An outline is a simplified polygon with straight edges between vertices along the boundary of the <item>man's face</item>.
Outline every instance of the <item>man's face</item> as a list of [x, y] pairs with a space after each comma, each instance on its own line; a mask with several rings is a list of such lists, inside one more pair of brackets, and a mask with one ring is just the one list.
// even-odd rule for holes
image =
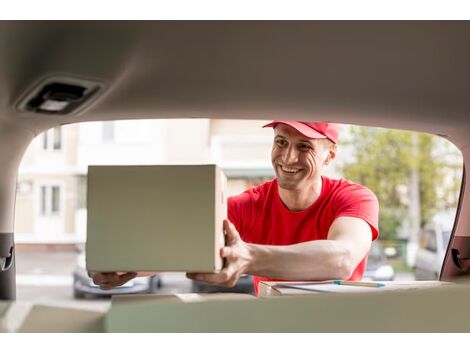
[[272, 151], [272, 162], [278, 181], [279, 187], [289, 190], [301, 190], [309, 187], [320, 177], [323, 167], [335, 158], [336, 146], [327, 140], [323, 139], [310, 139], [299, 133], [296, 129], [284, 124], [277, 124], [274, 130], [275, 134]]

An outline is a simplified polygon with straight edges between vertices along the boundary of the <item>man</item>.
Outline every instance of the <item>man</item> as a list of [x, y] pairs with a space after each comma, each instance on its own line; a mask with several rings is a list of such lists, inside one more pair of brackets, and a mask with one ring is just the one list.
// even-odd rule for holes
[[[275, 136], [271, 156], [276, 178], [228, 200], [228, 219], [224, 223], [228, 243], [220, 252], [226, 263], [220, 273], [188, 273], [189, 278], [217, 285], [234, 286], [242, 274], [254, 275], [255, 290], [260, 280], [326, 280], [331, 279], [360, 280], [364, 272], [371, 243], [378, 235], [378, 201], [374, 194], [365, 187], [343, 180], [335, 180], [322, 176], [322, 171], [336, 156], [339, 126], [331, 123], [291, 121], [278, 120], [262, 127], [273, 127]], [[94, 273], [93, 278], [95, 283], [106, 289], [120, 285], [134, 277], [137, 273]]]

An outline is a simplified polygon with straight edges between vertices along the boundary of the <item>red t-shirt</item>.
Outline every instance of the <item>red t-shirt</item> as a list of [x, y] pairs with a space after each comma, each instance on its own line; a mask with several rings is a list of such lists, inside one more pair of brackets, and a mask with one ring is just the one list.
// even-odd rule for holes
[[[277, 179], [267, 182], [228, 199], [228, 218], [234, 225], [238, 231], [243, 241], [256, 244], [275, 245], [288, 245], [315, 240], [323, 240], [327, 239], [328, 230], [335, 219], [342, 216], [356, 217], [365, 220], [372, 228], [372, 241], [378, 237], [378, 219], [379, 207], [377, 198], [370, 190], [362, 186], [343, 179], [332, 179], [322, 176], [322, 188], [320, 196], [310, 207], [302, 211], [293, 212], [286, 208], [279, 197]], [[361, 280], [367, 263], [367, 255], [356, 268], [349, 280]], [[259, 280], [266, 281], [278, 280], [274, 278], [265, 278], [253, 276], [256, 293]]]

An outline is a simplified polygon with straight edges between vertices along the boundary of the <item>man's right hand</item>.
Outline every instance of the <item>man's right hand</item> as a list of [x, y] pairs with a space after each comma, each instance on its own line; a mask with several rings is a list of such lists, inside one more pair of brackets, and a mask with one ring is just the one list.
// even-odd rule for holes
[[137, 276], [137, 272], [88, 272], [88, 274], [92, 279], [94, 283], [104, 290], [110, 290], [118, 286], [120, 286], [133, 279]]

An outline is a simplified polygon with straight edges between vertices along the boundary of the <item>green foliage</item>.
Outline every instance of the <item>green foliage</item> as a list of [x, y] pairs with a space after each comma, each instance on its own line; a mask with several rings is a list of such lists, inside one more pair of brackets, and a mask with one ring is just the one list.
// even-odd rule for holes
[[[429, 221], [435, 213], [450, 206], [454, 206], [458, 197], [455, 194], [461, 182], [461, 177], [456, 176], [449, 182], [445, 182], [444, 178], [451, 170], [458, 176], [462, 168], [461, 164], [454, 161], [459, 159], [458, 152], [453, 146], [437, 137], [422, 133], [415, 133], [396, 130], [351, 126], [344, 134], [346, 138], [341, 141], [343, 148], [349, 149], [352, 155], [351, 159], [339, 167], [344, 177], [367, 187], [375, 193], [380, 203], [380, 221], [381, 239], [393, 239], [402, 222], [407, 215], [410, 201], [410, 176], [413, 169], [417, 169], [419, 177], [419, 187], [421, 226]], [[436, 151], [442, 152], [439, 156]]]
[[380, 206], [379, 232], [381, 240], [391, 240], [395, 239], [395, 235], [397, 230], [400, 226], [405, 216], [403, 209], [397, 208], [392, 208], [392, 209]]

